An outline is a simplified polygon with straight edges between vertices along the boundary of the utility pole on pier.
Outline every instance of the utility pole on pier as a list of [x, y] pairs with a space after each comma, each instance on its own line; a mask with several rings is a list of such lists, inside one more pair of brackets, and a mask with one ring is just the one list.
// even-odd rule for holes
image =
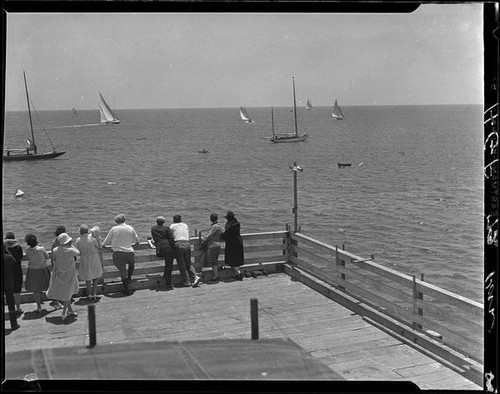
[[288, 168], [293, 172], [294, 188], [294, 204], [293, 208], [294, 218], [294, 233], [297, 233], [298, 229], [298, 214], [297, 193], [297, 173], [298, 171], [303, 172], [303, 168], [295, 162], [294, 161], [293, 165]]

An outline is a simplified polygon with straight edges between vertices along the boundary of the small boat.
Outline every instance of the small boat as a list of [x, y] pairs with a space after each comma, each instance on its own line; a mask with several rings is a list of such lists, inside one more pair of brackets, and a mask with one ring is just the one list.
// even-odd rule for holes
[[337, 163], [339, 168], [346, 167], [351, 167], [352, 164], [350, 163]]
[[202, 154], [209, 153], [209, 151], [204, 149], [200, 151], [197, 152], [200, 153], [204, 153]]
[[294, 114], [294, 128], [295, 132], [287, 134], [274, 134], [273, 130], [273, 135], [270, 140], [271, 142], [276, 143], [284, 143], [299, 142], [307, 140], [309, 134], [305, 133], [299, 137], [297, 126], [297, 120], [296, 101], [295, 88], [294, 77], [292, 77], [293, 89], [293, 100], [294, 106], [293, 110]]
[[248, 114], [248, 113], [245, 107], [240, 107], [240, 116], [243, 121], [245, 121], [245, 123], [254, 123]]
[[111, 109], [104, 99], [101, 93], [99, 92], [100, 101], [99, 106], [101, 120], [101, 124], [119, 124], [121, 120], [118, 120], [111, 110]]
[[3, 160], [4, 162], [11, 161], [19, 161], [34, 160], [51, 159], [63, 155], [66, 151], [57, 151], [48, 137], [48, 133], [44, 132], [52, 146], [52, 151], [48, 152], [39, 152], [38, 148], [35, 141], [35, 137], [31, 112], [30, 100], [25, 72], [23, 69], [23, 74], [25, 86], [27, 101], [28, 112], [30, 123], [31, 135], [31, 139], [27, 139], [27, 147], [23, 149], [17, 148], [13, 149], [9, 148], [4, 148]]
[[20, 198], [20, 197], [24, 196], [25, 193], [22, 190], [18, 189], [17, 190], [14, 195], [15, 198]]
[[344, 118], [341, 107], [338, 104], [337, 100], [335, 100], [334, 105], [332, 112], [332, 117], [338, 120], [343, 120]]
[[312, 104], [310, 100], [311, 99], [308, 99], [306, 105], [306, 110], [312, 110], [313, 108]]

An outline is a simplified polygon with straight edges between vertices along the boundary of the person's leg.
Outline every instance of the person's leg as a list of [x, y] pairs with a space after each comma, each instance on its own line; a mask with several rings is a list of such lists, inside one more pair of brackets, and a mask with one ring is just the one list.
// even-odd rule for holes
[[93, 283], [92, 296], [95, 300], [97, 297], [98, 284], [99, 278], [97, 278], [93, 280]]
[[86, 294], [87, 298], [91, 298], [92, 297], [91, 288], [91, 282], [92, 281], [88, 280], [86, 282]]
[[70, 303], [70, 301], [64, 301], [63, 303], [62, 314], [61, 316], [62, 320], [65, 320], [67, 316], [68, 310]]
[[190, 286], [190, 282], [188, 273], [186, 265], [186, 257], [184, 251], [184, 247], [183, 249], [181, 245], [176, 245], [176, 258], [178, 266], [179, 271], [181, 275], [183, 285], [188, 286]]
[[173, 254], [170, 252], [165, 251], [165, 264], [164, 271], [165, 285], [166, 289], [171, 289], [172, 287], [172, 281], [173, 261]]
[[21, 294], [19, 293], [14, 293], [14, 300], [16, 311], [17, 313], [21, 313], [23, 312], [21, 308]]
[[123, 293], [127, 295], [129, 294], [129, 290], [127, 278], [128, 272], [126, 268], [126, 264], [123, 260], [126, 255], [122, 254], [126, 252], [113, 252], [113, 262], [117, 269], [119, 270], [122, 283], [124, 288]]
[[33, 297], [37, 305], [37, 312], [41, 312], [42, 308], [41, 305], [41, 292], [34, 292], [33, 295]]
[[15, 307], [15, 301], [14, 297], [13, 288], [8, 288], [4, 290], [9, 313], [9, 318], [12, 331], [18, 328], [19, 328], [19, 326], [17, 322], [17, 317]]

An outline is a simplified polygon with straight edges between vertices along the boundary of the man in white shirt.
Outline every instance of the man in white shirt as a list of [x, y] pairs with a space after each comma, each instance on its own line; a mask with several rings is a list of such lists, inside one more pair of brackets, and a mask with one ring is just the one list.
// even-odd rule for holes
[[[114, 265], [118, 268], [124, 288], [124, 293], [128, 295], [129, 293], [129, 288], [128, 286], [131, 281], [132, 274], [134, 270], [135, 256], [133, 245], [140, 243], [139, 239], [133, 227], [125, 223], [125, 218], [124, 214], [118, 214], [114, 219], [117, 224], [113, 226], [102, 243], [103, 246], [111, 246]], [[128, 263], [128, 271], [126, 266]]]
[[189, 233], [189, 229], [187, 224], [183, 223], [180, 215], [174, 215], [173, 222], [170, 226], [174, 239], [175, 247], [175, 255], [184, 286], [188, 286], [197, 287], [201, 278], [197, 275], [195, 270], [191, 263], [191, 247]]

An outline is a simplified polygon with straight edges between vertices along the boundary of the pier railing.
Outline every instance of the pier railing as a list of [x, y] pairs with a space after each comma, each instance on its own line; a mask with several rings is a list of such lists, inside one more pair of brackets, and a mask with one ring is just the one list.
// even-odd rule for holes
[[[440, 362], [452, 364], [472, 380], [481, 384], [483, 355], [483, 324], [484, 308], [482, 304], [427, 283], [422, 274], [417, 277], [404, 274], [376, 263], [373, 258], [364, 259], [339, 247], [326, 244], [302, 234], [289, 231], [242, 234], [246, 261], [241, 271], [255, 272], [262, 269], [269, 274], [283, 271], [366, 318], [379, 327], [418, 345], [422, 351], [434, 354]], [[164, 284], [163, 274], [164, 262], [145, 241], [136, 246], [136, 262], [131, 289], [135, 290], [160, 286]], [[99, 288], [99, 294], [113, 293], [122, 290], [119, 272], [113, 264], [111, 250], [104, 247], [103, 260], [104, 273]], [[211, 279], [211, 267], [204, 267], [200, 261], [200, 235], [190, 239], [192, 247], [192, 263], [204, 279]], [[175, 263], [172, 284], [181, 284], [181, 278]], [[22, 302], [33, 302], [32, 294], [25, 292], [22, 296]], [[78, 296], [84, 295], [85, 285], [81, 282]], [[219, 261], [224, 261], [224, 250], [222, 246]], [[234, 274], [222, 271], [221, 276]], [[378, 320], [379, 315], [387, 317]]]
[[[245, 265], [242, 271], [264, 269], [270, 274], [279, 270], [279, 265], [286, 262], [286, 241], [286, 231], [272, 232], [242, 234], [245, 256]], [[148, 242], [142, 242], [135, 246], [135, 269], [133, 275], [133, 282], [130, 288], [134, 290], [164, 285], [163, 273], [164, 267], [164, 258], [156, 256], [156, 251], [150, 247]], [[99, 294], [115, 292], [122, 289], [119, 271], [113, 263], [111, 248], [104, 247], [102, 260], [103, 274], [99, 288]], [[211, 267], [204, 267], [200, 261], [201, 249], [200, 250], [201, 239], [200, 234], [190, 239], [192, 251], [191, 260], [198, 273], [211, 279]], [[173, 284], [180, 284], [181, 280], [176, 261], [174, 259]], [[22, 297], [22, 302], [33, 302], [32, 292], [23, 292]], [[85, 284], [80, 279], [80, 290], [77, 296], [82, 296], [85, 292]], [[224, 248], [222, 245], [219, 257], [219, 262], [224, 262]], [[27, 270], [27, 264], [23, 264], [23, 273], [25, 278]], [[75, 267], [79, 268], [78, 260]], [[220, 274], [224, 277], [224, 273]]]
[[483, 363], [483, 326], [484, 306], [479, 303], [425, 282], [423, 274], [418, 277], [404, 274], [376, 263], [372, 258], [364, 259], [339, 247], [326, 244], [299, 233], [290, 233], [289, 242], [289, 261], [311, 275], [320, 279], [336, 289], [388, 316], [400, 323], [429, 337], [461, 353], [467, 358]]

